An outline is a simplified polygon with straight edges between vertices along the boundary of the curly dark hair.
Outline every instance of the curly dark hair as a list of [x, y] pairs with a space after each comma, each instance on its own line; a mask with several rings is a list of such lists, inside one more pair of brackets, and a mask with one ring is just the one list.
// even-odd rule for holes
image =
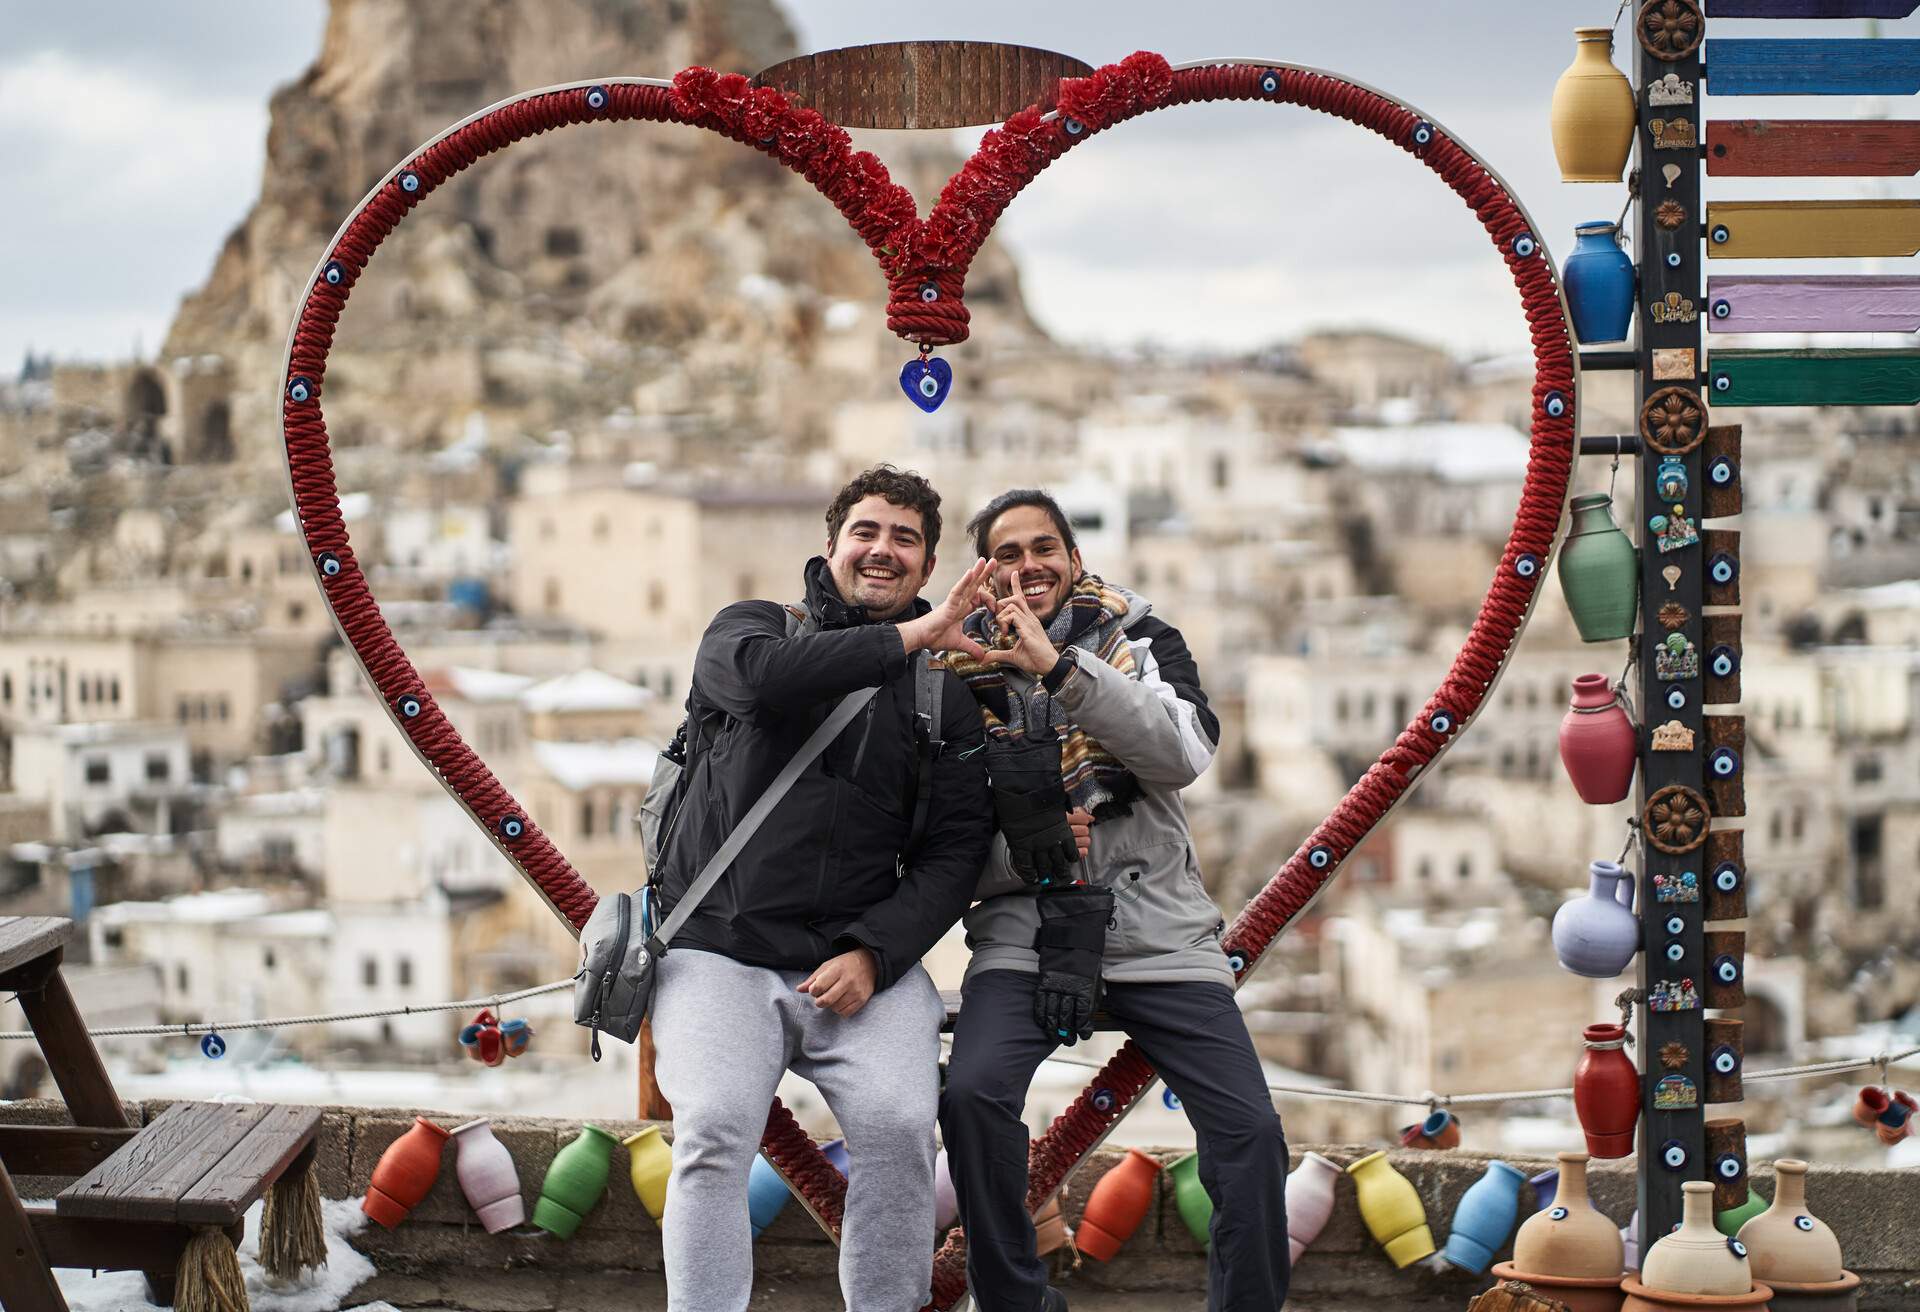
[[968, 521], [967, 531], [973, 536], [976, 554], [980, 559], [989, 556], [988, 544], [992, 528], [999, 517], [1010, 510], [1021, 507], [1040, 508], [1051, 518], [1058, 532], [1065, 550], [1070, 553], [1078, 548], [1069, 518], [1052, 496], [1041, 489], [1010, 489], [994, 498]]
[[853, 506], [868, 495], [879, 495], [895, 506], [919, 511], [922, 519], [923, 532], [928, 558], [934, 557], [941, 531], [940, 496], [926, 479], [916, 472], [899, 470], [890, 464], [883, 463], [863, 471], [837, 493], [827, 509], [826, 516], [830, 544], [836, 542]]

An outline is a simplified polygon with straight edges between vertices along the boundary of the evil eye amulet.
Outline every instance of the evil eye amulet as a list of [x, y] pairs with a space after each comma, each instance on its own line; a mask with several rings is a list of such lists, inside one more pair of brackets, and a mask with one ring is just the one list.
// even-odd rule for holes
[[1558, 1221], [1565, 1220], [1570, 1214], [1570, 1209], [1564, 1206], [1555, 1206], [1549, 1213], [1549, 1218], [1554, 1221]]
[[1739, 1157], [1733, 1154], [1724, 1154], [1716, 1160], [1715, 1169], [1720, 1178], [1727, 1180], [1737, 1179], [1744, 1172], [1744, 1166]]
[[1740, 770], [1740, 756], [1734, 749], [1726, 747], [1716, 748], [1709, 758], [1709, 769], [1713, 776], [1723, 779], [1730, 778], [1738, 774]]
[[1516, 574], [1523, 579], [1532, 579], [1538, 575], [1540, 568], [1540, 562], [1539, 557], [1531, 553], [1524, 553], [1515, 559], [1513, 567]]
[[224, 1056], [227, 1046], [225, 1042], [219, 1035], [211, 1033], [203, 1037], [199, 1045], [202, 1052], [205, 1057], [212, 1060], [218, 1060]]
[[1740, 871], [1732, 862], [1725, 862], [1716, 868], [1713, 877], [1715, 889], [1723, 893], [1733, 893], [1740, 885]]
[[1542, 407], [1549, 416], [1557, 418], [1565, 415], [1568, 407], [1566, 397], [1560, 391], [1552, 391], [1547, 394]]
[[1661, 1165], [1670, 1171], [1678, 1172], [1686, 1167], [1688, 1160], [1688, 1153], [1685, 1146], [1677, 1140], [1669, 1140], [1661, 1147]]
[[1264, 71], [1261, 75], [1258, 83], [1260, 91], [1264, 94], [1269, 95], [1277, 94], [1281, 85], [1281, 79], [1279, 73], [1275, 70], [1270, 69]]
[[1316, 845], [1308, 851], [1308, 862], [1313, 868], [1323, 870], [1329, 868], [1333, 862], [1333, 853], [1331, 848], [1325, 845]]
[[1684, 958], [1684, 946], [1676, 941], [1668, 945], [1666, 949], [1666, 956], [1669, 961], [1677, 963]]
[[953, 380], [952, 368], [945, 359], [935, 358], [910, 360], [902, 368], [899, 381], [903, 391], [913, 403], [927, 413], [937, 410], [947, 397], [951, 389]]
[[1731, 1075], [1739, 1069], [1739, 1057], [1731, 1047], [1724, 1045], [1715, 1049], [1710, 1059], [1711, 1068], [1718, 1074], [1724, 1076]]
[[1810, 1233], [1816, 1228], [1812, 1217], [1805, 1215], [1798, 1215], [1794, 1221], [1795, 1227], [1803, 1232]]
[[1733, 647], [1721, 645], [1713, 648], [1709, 655], [1709, 669], [1715, 677], [1725, 678], [1737, 673], [1740, 667], [1739, 654]]
[[1095, 1110], [1102, 1112], [1112, 1111], [1117, 1102], [1116, 1096], [1111, 1089], [1102, 1087], [1095, 1090], [1090, 1101]]
[[1683, 709], [1687, 704], [1687, 696], [1685, 690], [1678, 684], [1668, 686], [1665, 696], [1668, 706], [1675, 710]]
[[1679, 935], [1685, 930], [1685, 921], [1680, 915], [1671, 915], [1664, 924], [1668, 935]]
[[1716, 553], [1709, 562], [1708, 573], [1711, 580], [1715, 583], [1725, 585], [1738, 579], [1739, 569], [1737, 558], [1725, 553]]
[[1740, 979], [1740, 964], [1733, 956], [1724, 954], [1715, 960], [1713, 968], [1715, 979], [1724, 984], [1733, 984]]
[[1737, 1258], [1745, 1259], [1748, 1255], [1747, 1246], [1737, 1238], [1729, 1237], [1726, 1242], [1729, 1250]]

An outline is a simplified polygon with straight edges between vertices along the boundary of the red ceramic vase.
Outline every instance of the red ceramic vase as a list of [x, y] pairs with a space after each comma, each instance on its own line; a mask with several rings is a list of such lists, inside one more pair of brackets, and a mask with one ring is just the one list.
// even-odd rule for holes
[[436, 1181], [449, 1132], [424, 1117], [416, 1117], [414, 1125], [391, 1144], [374, 1167], [362, 1208], [371, 1218], [388, 1229], [396, 1227], [426, 1196]]
[[1874, 1086], [1863, 1086], [1859, 1092], [1853, 1112], [1854, 1119], [1863, 1126], [1872, 1128], [1882, 1112], [1886, 1111], [1890, 1102], [1888, 1094], [1883, 1090]]
[[1591, 672], [1574, 678], [1572, 704], [1560, 728], [1559, 745], [1563, 764], [1580, 798], [1589, 804], [1606, 805], [1625, 800], [1631, 788], [1638, 750], [1638, 733], [1617, 700], [1605, 675]]
[[1076, 1230], [1076, 1247], [1083, 1253], [1102, 1261], [1111, 1261], [1139, 1225], [1152, 1201], [1156, 1175], [1160, 1169], [1159, 1161], [1137, 1149], [1129, 1149], [1125, 1159], [1101, 1178], [1089, 1197], [1082, 1219]]
[[1587, 1048], [1575, 1072], [1573, 1086], [1576, 1111], [1584, 1131], [1589, 1154], [1596, 1158], [1621, 1158], [1633, 1153], [1634, 1133], [1641, 1110], [1639, 1073], [1624, 1052], [1625, 1029], [1620, 1024], [1599, 1024], [1587, 1026], [1582, 1036]]

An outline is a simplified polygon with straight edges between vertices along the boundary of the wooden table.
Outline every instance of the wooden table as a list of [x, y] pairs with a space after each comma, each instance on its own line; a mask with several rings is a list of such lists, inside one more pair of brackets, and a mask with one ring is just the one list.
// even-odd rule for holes
[[[59, 969], [72, 922], [52, 917], [0, 918], [0, 990], [15, 993], [75, 1123], [71, 1126], [0, 1126], [0, 1303], [9, 1312], [66, 1312], [67, 1306], [51, 1271], [56, 1267], [144, 1271], [153, 1302], [170, 1305], [179, 1255], [196, 1230], [218, 1227], [237, 1245], [245, 1212], [284, 1172], [310, 1168], [321, 1115], [320, 1108], [256, 1104], [175, 1103], [142, 1129], [127, 1116]], [[12, 1174], [81, 1176], [49, 1206], [24, 1206], [11, 1183]]]

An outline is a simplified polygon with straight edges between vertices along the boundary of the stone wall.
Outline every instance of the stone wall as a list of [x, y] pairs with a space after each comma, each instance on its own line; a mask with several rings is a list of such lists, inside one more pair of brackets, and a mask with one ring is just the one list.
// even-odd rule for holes
[[[451, 1273], [482, 1273], [584, 1289], [598, 1284], [643, 1307], [662, 1290], [660, 1234], [627, 1185], [625, 1150], [615, 1147], [610, 1190], [573, 1239], [563, 1242], [530, 1229], [491, 1237], [480, 1228], [458, 1188], [449, 1151], [433, 1193], [393, 1232], [370, 1224], [354, 1238], [381, 1273], [356, 1295], [384, 1298], [403, 1306], [426, 1303]], [[1915, 1307], [1920, 1299], [1920, 1251], [1911, 1229], [1920, 1212], [1920, 1172], [1818, 1168], [1808, 1175], [1808, 1204], [1839, 1236], [1848, 1265], [1865, 1279], [1860, 1309], [1876, 1312]], [[1290, 1305], [1299, 1308], [1393, 1308], [1402, 1312], [1456, 1312], [1492, 1278], [1414, 1267], [1397, 1272], [1366, 1233], [1349, 1188], [1343, 1186], [1327, 1228], [1296, 1268]], [[1202, 1307], [1205, 1252], [1183, 1229], [1164, 1174], [1155, 1207], [1112, 1264], [1055, 1254], [1056, 1282], [1073, 1293], [1076, 1307]], [[323, 1196], [335, 1199], [362, 1195], [379, 1155], [422, 1113], [449, 1129], [469, 1118], [450, 1113], [334, 1108], [325, 1117], [317, 1163]], [[801, 1289], [830, 1297], [838, 1255], [800, 1206], [790, 1206], [755, 1245], [756, 1282], [765, 1289], [794, 1289], [794, 1308], [814, 1305]], [[1394, 1150], [1392, 1163], [1418, 1187], [1439, 1242], [1460, 1196], [1486, 1169], [1483, 1154]], [[494, 1133], [514, 1155], [529, 1208], [555, 1152], [578, 1134], [578, 1122], [529, 1117], [494, 1117]], [[1634, 1179], [1631, 1160], [1595, 1164], [1589, 1173], [1595, 1205], [1618, 1221], [1631, 1214]], [[1066, 1214], [1076, 1223], [1088, 1192], [1121, 1155], [1102, 1151], [1070, 1185]], [[62, 1104], [43, 1102], [0, 1105], [0, 1121], [65, 1122]], [[1342, 1165], [1372, 1150], [1366, 1145], [1315, 1147]], [[24, 1197], [48, 1197], [59, 1182], [29, 1178], [17, 1182]], [[1517, 1156], [1506, 1159], [1529, 1176], [1552, 1165], [1549, 1160]], [[535, 1302], [527, 1306], [595, 1306], [596, 1299], [562, 1294], [557, 1303]], [[596, 1122], [619, 1137], [631, 1134], [646, 1122]], [[1772, 1195], [1771, 1167], [1762, 1167], [1755, 1180], [1761, 1194]], [[149, 1118], [166, 1104], [151, 1102], [129, 1109]], [[768, 1306], [789, 1307], [789, 1300], [774, 1296]]]

